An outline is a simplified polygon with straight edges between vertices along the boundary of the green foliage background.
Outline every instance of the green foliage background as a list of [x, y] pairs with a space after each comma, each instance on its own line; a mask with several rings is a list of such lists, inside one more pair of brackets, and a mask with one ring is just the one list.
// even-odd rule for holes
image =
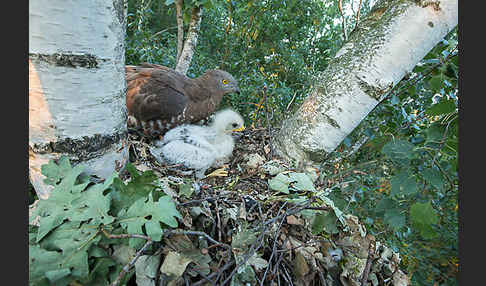
[[[413, 285], [455, 285], [458, 268], [457, 239], [458, 182], [457, 167], [458, 125], [458, 69], [457, 30], [454, 30], [427, 55], [404, 80], [396, 86], [385, 100], [366, 118], [321, 167], [323, 179], [332, 182], [351, 182], [334, 188], [333, 196], [343, 210], [357, 215], [365, 222], [372, 233], [385, 241], [402, 254], [402, 266], [409, 271]], [[224, 100], [222, 105], [229, 105], [241, 112], [249, 123], [259, 126], [265, 125], [265, 109], [271, 114], [269, 123], [276, 125], [299, 106], [312, 84], [313, 73], [326, 69], [328, 60], [343, 44], [342, 22], [336, 1], [293, 0], [245, 1], [185, 1], [185, 19], [189, 18], [192, 5], [203, 5], [204, 11], [198, 43], [188, 75], [194, 78], [207, 69], [217, 67], [227, 70], [239, 80], [242, 94]], [[173, 1], [130, 0], [127, 45], [127, 64], [136, 64], [146, 61], [175, 67], [177, 28]], [[348, 35], [354, 26], [355, 16], [346, 14]], [[361, 18], [369, 11], [369, 1], [362, 1]], [[350, 152], [365, 135], [365, 144], [356, 152]], [[345, 8], [351, 1], [342, 1]]]

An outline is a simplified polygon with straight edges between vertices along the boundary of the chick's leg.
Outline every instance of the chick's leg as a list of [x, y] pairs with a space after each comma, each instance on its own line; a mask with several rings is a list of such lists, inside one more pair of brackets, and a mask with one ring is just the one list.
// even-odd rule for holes
[[224, 166], [223, 168], [221, 168], [217, 169], [210, 173], [211, 174], [206, 175], [206, 177], [219, 177], [228, 176], [228, 172], [226, 170]]

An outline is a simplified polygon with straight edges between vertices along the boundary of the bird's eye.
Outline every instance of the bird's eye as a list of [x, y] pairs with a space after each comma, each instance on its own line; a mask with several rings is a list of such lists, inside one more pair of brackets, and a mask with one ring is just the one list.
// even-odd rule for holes
[[226, 85], [227, 83], [228, 85], [228, 80], [224, 79], [223, 78], [222, 83]]
[[232, 126], [234, 128], [235, 128], [239, 125], [237, 123], [233, 123]]

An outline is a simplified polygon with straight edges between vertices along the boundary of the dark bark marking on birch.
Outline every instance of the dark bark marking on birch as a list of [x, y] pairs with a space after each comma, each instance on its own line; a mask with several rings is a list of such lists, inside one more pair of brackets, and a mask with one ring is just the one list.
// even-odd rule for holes
[[106, 59], [101, 59], [93, 55], [89, 54], [81, 54], [83, 55], [75, 54], [63, 53], [45, 54], [29, 53], [29, 58], [34, 62], [45, 62], [53, 65], [60, 66], [71, 67], [78, 68], [76, 67], [91, 68], [98, 68], [98, 63], [109, 61]]
[[379, 87], [368, 84], [363, 78], [359, 78], [357, 75], [356, 77], [361, 90], [371, 97], [378, 101], [381, 101], [384, 97], [388, 91], [390, 91], [393, 86], [393, 83], [388, 84], [386, 87]]
[[429, 7], [427, 6], [432, 6], [436, 12], [441, 10], [440, 5], [440, 1], [438, 0], [415, 0], [416, 4], [421, 7], [424, 8]]
[[330, 117], [326, 114], [323, 115], [326, 117], [326, 118], [329, 124], [331, 125], [337, 129], [341, 129], [341, 127], [337, 122], [337, 121]]
[[115, 10], [120, 25], [125, 25], [125, 22], [124, 11], [126, 7], [125, 2], [125, 0], [113, 0], [113, 6]]
[[85, 136], [76, 139], [68, 138], [62, 139], [56, 142], [50, 142], [38, 144], [34, 144], [31, 148], [36, 153], [42, 154], [49, 153], [63, 153], [73, 155], [77, 157], [79, 161], [86, 161], [93, 158], [98, 157], [113, 145], [118, 143], [121, 141], [126, 141], [128, 134], [125, 130], [125, 132], [110, 134], [106, 135], [96, 134], [92, 136]]

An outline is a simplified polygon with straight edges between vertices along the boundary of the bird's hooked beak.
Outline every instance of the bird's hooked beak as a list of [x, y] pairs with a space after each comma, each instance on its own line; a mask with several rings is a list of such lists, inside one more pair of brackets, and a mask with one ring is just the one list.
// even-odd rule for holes
[[225, 131], [225, 133], [230, 134], [234, 136], [235, 134], [234, 135], [235, 131], [237, 133], [242, 131], [245, 130], [245, 126], [243, 124], [241, 127]]
[[233, 132], [240, 132], [244, 130], [245, 130], [245, 126], [243, 125], [239, 128], [231, 130]]

